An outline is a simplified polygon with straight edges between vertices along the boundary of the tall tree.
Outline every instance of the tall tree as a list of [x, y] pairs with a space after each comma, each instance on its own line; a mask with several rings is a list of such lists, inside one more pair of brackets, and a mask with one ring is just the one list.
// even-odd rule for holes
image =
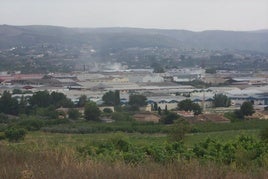
[[9, 92], [5, 91], [4, 91], [0, 99], [0, 114], [1, 112], [6, 114], [17, 115], [19, 111], [19, 106], [18, 101], [14, 98], [12, 98], [11, 94]]
[[178, 105], [178, 106], [180, 110], [189, 111], [193, 111], [195, 115], [197, 115], [202, 113], [202, 109], [199, 104], [193, 102], [189, 99], [185, 99], [185, 100], [180, 101]]
[[73, 108], [72, 108], [68, 110], [68, 114], [69, 118], [75, 120], [79, 118], [80, 116], [80, 114], [78, 110]]
[[141, 107], [146, 105], [146, 102], [147, 98], [145, 96], [141, 95], [130, 95], [129, 98], [129, 104], [133, 106]]
[[84, 107], [88, 100], [87, 101], [87, 96], [85, 95], [81, 95], [79, 98], [79, 100], [77, 106], [80, 107]]
[[87, 102], [89, 103], [86, 103], [84, 111], [84, 115], [86, 120], [91, 120], [95, 121], [99, 120], [100, 115], [101, 113], [96, 104], [97, 103], [91, 102]]
[[192, 106], [192, 110], [194, 113], [194, 115], [198, 115], [202, 113], [202, 109], [199, 104], [195, 103], [193, 103]]
[[30, 102], [29, 100], [31, 106], [43, 107], [47, 107], [51, 105], [51, 97], [48, 91], [39, 91], [35, 93], [34, 93], [32, 97], [30, 98]]
[[109, 105], [116, 106], [120, 104], [120, 94], [118, 90], [114, 92], [112, 91], [110, 91], [104, 94], [102, 98], [102, 99], [104, 102], [104, 104]]
[[163, 122], [166, 124], [172, 124], [174, 121], [175, 120], [179, 118], [179, 117], [176, 113], [170, 112], [166, 112], [164, 117], [163, 118]]
[[19, 113], [21, 114], [25, 114], [27, 110], [27, 101], [24, 96], [22, 96], [19, 103]]
[[253, 104], [251, 102], [247, 101], [243, 102], [243, 103], [240, 108], [241, 111], [244, 116], [250, 116], [255, 112], [253, 106]]
[[115, 92], [115, 106], [120, 105], [120, 92], [121, 91], [117, 90]]
[[156, 111], [158, 110], [158, 105], [155, 101], [153, 104], [153, 110]]
[[51, 104], [57, 108], [62, 106], [63, 107], [73, 107], [73, 102], [69, 99], [67, 98], [65, 94], [57, 92], [53, 92], [50, 94], [51, 98]]
[[188, 111], [192, 111], [192, 106], [193, 102], [189, 99], [185, 99], [185, 100], [180, 101], [178, 104], [179, 109], [181, 110]]
[[214, 106], [217, 107], [229, 107], [231, 105], [231, 101], [230, 100], [226, 95], [220, 94], [215, 94], [214, 99]]

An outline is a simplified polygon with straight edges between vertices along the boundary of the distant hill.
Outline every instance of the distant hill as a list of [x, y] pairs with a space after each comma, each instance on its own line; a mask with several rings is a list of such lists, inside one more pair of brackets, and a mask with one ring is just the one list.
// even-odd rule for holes
[[192, 48], [216, 50], [226, 49], [247, 50], [268, 53], [268, 30], [250, 31], [245, 32], [237, 31], [209, 31], [195, 32], [183, 30], [169, 30], [151, 29], [129, 28], [69, 28], [53, 26], [18, 26], [0, 25], [0, 49], [5, 49], [17, 46], [34, 46], [42, 44], [48, 44], [55, 45], [59, 44], [67, 46], [76, 46], [86, 44], [92, 45], [95, 49], [99, 50], [113, 49], [118, 50], [126, 48], [139, 47], [163, 47], [186, 48]]

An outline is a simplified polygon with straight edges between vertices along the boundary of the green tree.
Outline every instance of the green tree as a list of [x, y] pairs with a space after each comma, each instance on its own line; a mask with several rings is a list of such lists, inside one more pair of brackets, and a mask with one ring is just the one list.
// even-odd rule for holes
[[155, 101], [153, 104], [153, 110], [156, 111], [158, 110], [158, 105]]
[[198, 115], [202, 113], [202, 109], [199, 104], [195, 103], [193, 103], [192, 106], [192, 110], [194, 113], [194, 115]]
[[236, 118], [240, 119], [244, 119], [244, 116], [241, 110], [239, 109], [238, 109], [234, 111], [234, 114]]
[[217, 107], [229, 107], [231, 105], [231, 101], [230, 100], [226, 95], [220, 94], [215, 94], [214, 99], [214, 106]]
[[74, 105], [72, 101], [66, 97], [66, 95], [62, 93], [57, 92], [53, 92], [50, 94], [51, 98], [51, 105], [55, 106], [56, 108], [61, 107], [73, 107]]
[[120, 104], [120, 95], [118, 90], [114, 92], [112, 91], [110, 91], [104, 94], [102, 98], [102, 99], [104, 102], [104, 104], [109, 105], [116, 106]]
[[163, 122], [166, 124], [172, 124], [175, 120], [179, 118], [179, 116], [175, 113], [171, 112], [167, 112], [163, 118]]
[[165, 105], [165, 111], [164, 109], [165, 114], [169, 114], [168, 113], [167, 105]]
[[19, 114], [23, 114], [27, 113], [27, 101], [24, 96], [22, 96], [19, 103]]
[[81, 95], [79, 98], [79, 100], [77, 106], [80, 107], [84, 107], [87, 102], [88, 102], [87, 97], [86, 95]]
[[185, 100], [180, 101], [178, 104], [179, 109], [181, 110], [188, 111], [192, 111], [192, 106], [193, 102], [189, 99], [185, 99]]
[[68, 110], [68, 116], [70, 119], [77, 120], [80, 116], [80, 114], [78, 110], [73, 108], [72, 108]]
[[164, 73], [165, 72], [164, 69], [161, 64], [156, 62], [156, 57], [154, 56], [152, 56], [151, 59], [153, 63], [152, 63], [151, 67], [153, 68], [153, 72], [156, 73]]
[[120, 92], [121, 91], [117, 90], [115, 92], [115, 106], [120, 105], [120, 101], [121, 103], [120, 98]]
[[193, 102], [189, 99], [184, 99], [186, 100], [181, 100], [183, 101], [179, 102], [178, 106], [180, 110], [189, 111], [193, 111], [195, 115], [201, 114], [202, 113], [202, 109], [199, 104]]
[[145, 96], [141, 95], [130, 95], [129, 98], [129, 104], [133, 106], [141, 107], [146, 105], [146, 102], [147, 98]]
[[86, 120], [91, 120], [95, 121], [99, 120], [99, 119], [101, 112], [97, 106], [96, 103], [92, 102], [88, 102], [88, 104], [87, 102], [85, 106], [84, 115]]
[[4, 91], [0, 99], [0, 114], [1, 112], [6, 114], [17, 115], [19, 111], [19, 106], [18, 101], [14, 98], [12, 98], [11, 94], [9, 92], [5, 91]]
[[32, 97], [31, 97], [29, 101], [31, 106], [34, 107], [32, 106], [42, 107], [46, 107], [50, 106], [52, 101], [51, 98], [51, 97], [48, 91], [39, 91], [35, 93], [34, 93]]
[[161, 115], [162, 113], [161, 107], [158, 107], [158, 115]]
[[35, 115], [44, 117], [52, 119], [57, 119], [59, 116], [59, 112], [56, 110], [54, 106], [50, 106], [45, 108], [38, 107], [34, 108], [33, 113]]
[[243, 116], [250, 116], [255, 112], [253, 106], [253, 104], [251, 103], [252, 102], [247, 101], [243, 102], [243, 103], [240, 108], [241, 112], [242, 112]]

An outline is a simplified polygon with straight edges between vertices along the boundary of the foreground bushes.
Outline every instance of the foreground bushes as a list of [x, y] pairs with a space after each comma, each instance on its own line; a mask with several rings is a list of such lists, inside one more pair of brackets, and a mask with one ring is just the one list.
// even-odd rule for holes
[[84, 146], [77, 147], [77, 151], [83, 156], [88, 156], [92, 159], [97, 160], [108, 161], [112, 162], [117, 161], [123, 161], [126, 163], [136, 164], [140, 164], [148, 161], [152, 161], [158, 163], [168, 163], [172, 161], [177, 161], [180, 157], [180, 153], [182, 157], [188, 155], [183, 153], [187, 152], [187, 151], [182, 143], [167, 143], [160, 145], [147, 145], [143, 146], [135, 145], [125, 139], [119, 138], [114, 138], [101, 143], [91, 143]]
[[260, 136], [262, 140], [268, 143], [268, 127], [267, 127], [263, 129], [262, 129], [260, 133]]
[[209, 138], [197, 144], [192, 148], [187, 148], [184, 144], [180, 142], [144, 145], [135, 145], [126, 139], [118, 138], [112, 139], [99, 143], [91, 143], [77, 148], [78, 153], [83, 156], [88, 156], [94, 160], [108, 161], [112, 162], [117, 161], [123, 161], [128, 164], [141, 164], [149, 161], [163, 164], [178, 161], [187, 161], [195, 159], [201, 162], [208, 162], [212, 161], [220, 164], [232, 166], [238, 168], [246, 168], [263, 167], [268, 169], [268, 146], [265, 142], [259, 141], [251, 137], [241, 136], [239, 138], [227, 143], [223, 143], [217, 140], [213, 140]]
[[126, 164], [121, 162], [110, 163], [106, 162], [96, 162], [89, 159], [83, 160], [79, 160], [73, 155], [71, 151], [61, 152], [63, 151], [27, 151], [11, 150], [4, 146], [0, 146], [0, 178], [77, 178], [81, 179], [96, 178], [105, 178], [114, 179], [123, 178], [134, 179], [139, 178], [139, 179], [184, 178], [268, 178], [267, 170], [263, 169], [252, 171], [253, 170], [239, 171], [227, 166], [217, 165], [213, 162], [205, 164], [201, 164], [194, 160], [187, 162], [175, 162], [167, 164], [158, 164], [153, 162], [137, 165]]
[[256, 166], [259, 167], [268, 167], [268, 145], [263, 142], [258, 141], [251, 137], [245, 136], [240, 136], [239, 138], [231, 142], [227, 143], [221, 143], [220, 141], [209, 139], [209, 138], [204, 141], [194, 146], [193, 151], [196, 157], [203, 160], [212, 160], [221, 163], [229, 165], [234, 165], [240, 168]]
[[5, 130], [5, 136], [8, 140], [12, 142], [16, 142], [20, 140], [24, 139], [24, 138], [26, 134], [26, 130], [22, 128], [18, 128], [12, 127]]

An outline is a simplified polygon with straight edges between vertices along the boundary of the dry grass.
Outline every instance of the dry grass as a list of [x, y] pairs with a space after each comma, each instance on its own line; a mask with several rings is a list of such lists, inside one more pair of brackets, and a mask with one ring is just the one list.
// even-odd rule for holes
[[33, 178], [48, 179], [57, 178], [72, 179], [77, 178], [81, 179], [86, 178], [117, 178], [115, 179], [126, 178], [154, 179], [161, 178], [167, 179], [176, 178], [183, 178], [188, 179], [196, 178], [200, 179], [217, 178], [233, 178], [237, 179], [242, 178], [268, 178], [268, 172], [264, 170], [260, 171], [244, 173], [239, 171], [233, 170], [229, 167], [218, 166], [213, 164], [200, 165], [197, 161], [173, 163], [166, 165], [162, 165], [154, 163], [148, 163], [136, 166], [127, 165], [123, 163], [111, 163], [95, 162], [89, 159], [80, 160], [76, 157], [75, 153], [72, 149], [68, 148], [64, 150], [58, 150], [58, 149], [42, 151], [16, 150], [12, 149], [0, 144], [0, 178], [6, 178], [11, 179], [16, 178], [29, 179]]

